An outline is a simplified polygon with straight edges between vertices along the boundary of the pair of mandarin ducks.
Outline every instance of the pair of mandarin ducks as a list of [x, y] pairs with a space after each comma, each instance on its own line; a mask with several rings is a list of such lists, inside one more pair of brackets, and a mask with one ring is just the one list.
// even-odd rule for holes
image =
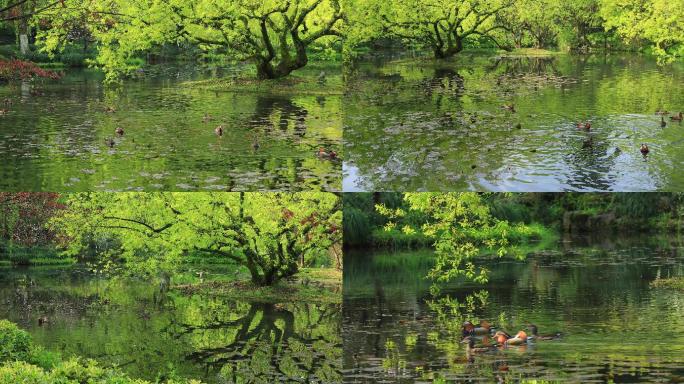
[[479, 347], [475, 347], [475, 336], [486, 336], [491, 335], [493, 330], [491, 325], [487, 320], [482, 320], [477, 327], [469, 321], [463, 322], [462, 334], [464, 337], [462, 343], [466, 344], [466, 351], [469, 353], [479, 353], [491, 351], [502, 346], [510, 346], [525, 345], [530, 340], [554, 340], [561, 337], [560, 333], [545, 334], [543, 335], [538, 333], [538, 327], [533, 324], [528, 324], [527, 329], [532, 335], [528, 335], [525, 331], [521, 330], [513, 336], [503, 331], [496, 331], [493, 335], [496, 344], [487, 346]]

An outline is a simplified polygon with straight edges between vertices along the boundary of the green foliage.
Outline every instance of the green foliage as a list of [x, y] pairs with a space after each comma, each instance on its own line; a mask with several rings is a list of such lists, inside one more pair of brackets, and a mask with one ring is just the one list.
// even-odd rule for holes
[[433, 244], [434, 240], [420, 232], [407, 233], [401, 230], [392, 228], [390, 229], [376, 229], [371, 232], [372, 236], [372, 245], [376, 247], [391, 248], [402, 248], [411, 249], [428, 247]]
[[64, 49], [56, 54], [51, 56], [33, 46], [26, 54], [21, 55], [16, 45], [0, 45], [0, 57], [11, 58], [19, 58], [37, 63], [42, 67], [56, 67], [57, 64], [68, 67], [84, 67], [88, 65], [88, 61], [93, 60], [98, 53], [92, 49], [85, 50], [81, 45], [67, 44]]
[[510, 243], [508, 237], [512, 227], [508, 222], [496, 219], [491, 214], [489, 208], [481, 195], [474, 193], [405, 193], [408, 210], [402, 208], [392, 209], [378, 204], [377, 209], [391, 220], [386, 226], [387, 231], [396, 228], [396, 220], [405, 216], [409, 210], [416, 211], [431, 218], [420, 226], [405, 224], [400, 230], [406, 234], [419, 233], [434, 239], [436, 262], [428, 276], [438, 283], [446, 283], [458, 277], [462, 277], [479, 282], [486, 282], [488, 270], [483, 266], [477, 265], [473, 259], [480, 254], [482, 248], [493, 249], [498, 256], [507, 254]]
[[50, 370], [58, 365], [62, 362], [62, 358], [60, 354], [52, 351], [45, 350], [43, 347], [33, 344], [30, 350], [30, 355], [27, 361], [34, 365], [35, 365], [46, 370]]
[[493, 195], [489, 201], [489, 205], [491, 213], [494, 217], [511, 222], [531, 222], [532, 217], [530, 208], [516, 199], [508, 198], [498, 195]]
[[[16, 361], [0, 365], [0, 384], [15, 384], [19, 383], [24, 384], [52, 384], [56, 382], [49, 374], [39, 367], [20, 361]], [[63, 381], [65, 383], [69, 382]]]
[[283, 278], [294, 275], [300, 268], [311, 264], [313, 260], [341, 241], [342, 213], [339, 206], [339, 199], [335, 194], [319, 192], [299, 193], [91, 193], [70, 195], [68, 199], [69, 209], [52, 224], [69, 239], [67, 254], [76, 255], [82, 253], [94, 238], [115, 238], [121, 247], [102, 254], [107, 262], [123, 259], [128, 272], [149, 277], [161, 274], [166, 281], [182, 263], [185, 257], [205, 254], [214, 257], [219, 256], [249, 269], [253, 283], [260, 285], [271, 285]]
[[[30, 336], [27, 332], [20, 329], [14, 324], [6, 320], [0, 320], [0, 384], [81, 384], [88, 383], [111, 384], [152, 384], [147, 381], [131, 378], [116, 371], [100, 367], [96, 361], [73, 358], [63, 362], [57, 354], [45, 351], [41, 348], [32, 344]], [[201, 382], [192, 380], [190, 381], [178, 381], [177, 383], [197, 384]], [[172, 384], [173, 380], [166, 383]]]
[[[42, 62], [48, 60], [59, 61], [68, 66], [81, 66], [91, 63], [104, 67], [109, 81], [116, 81], [121, 75], [130, 74], [142, 64], [139, 58], [151, 55], [155, 57], [200, 57], [211, 60], [250, 61], [260, 79], [283, 77], [305, 66], [311, 58], [336, 61], [352, 58], [358, 54], [357, 48], [388, 39], [403, 42], [405, 46], [429, 49], [438, 58], [451, 57], [466, 48], [499, 48], [507, 50], [528, 47], [584, 51], [597, 48], [622, 49], [624, 43], [641, 48], [646, 47], [665, 63], [684, 53], [684, 6], [681, 1], [659, 0], [580, 0], [569, 2], [554, 0], [457, 0], [446, 3], [438, 0], [420, 0], [409, 2], [401, 0], [271, 0], [265, 1], [243, 0], [179, 0], [145, 3], [129, 0], [95, 0], [68, 5], [53, 3], [30, 20], [30, 28], [36, 31], [39, 50], [31, 49], [25, 58]], [[17, 57], [16, 48], [10, 52], [0, 51], [0, 57]]]
[[10, 243], [0, 246], [0, 260], [6, 261], [11, 265], [19, 266], [56, 265], [68, 265], [73, 264], [77, 261], [73, 258], [63, 257], [57, 249], [53, 246], [46, 246], [40, 247], [36, 246], [28, 247], [20, 246]]
[[[375, 203], [393, 209], [404, 207], [403, 195], [399, 193], [346, 193], [344, 197], [344, 243], [346, 247], [362, 246], [391, 247], [395, 248], [400, 247], [412, 248], [430, 245], [432, 241], [419, 233], [408, 234], [398, 230], [377, 230], [383, 228], [387, 222], [387, 218], [375, 209]], [[419, 226], [426, 220], [425, 216], [415, 211], [407, 211], [405, 215], [395, 223], [400, 229], [405, 224], [413, 226]]]
[[20, 360], [28, 360], [31, 350], [31, 338], [28, 332], [20, 329], [14, 324], [6, 320], [0, 320], [0, 362]]
[[263, 1], [243, 0], [233, 1], [185, 0], [145, 3], [129, 0], [97, 0], [64, 9], [57, 7], [44, 17], [52, 19], [50, 28], [39, 31], [38, 38], [46, 52], [56, 52], [75, 25], [84, 30], [99, 44], [98, 64], [103, 66], [111, 81], [121, 74], [129, 72], [136, 67], [127, 64], [127, 59], [166, 44], [192, 44], [207, 52], [224, 54], [233, 60], [249, 60], [254, 63], [260, 78], [277, 78], [286, 76], [294, 70], [304, 67], [308, 62], [307, 48], [314, 43], [323, 46], [333, 44], [343, 32], [343, 4], [338, 0], [298, 0], [294, 1], [274, 0]]
[[25, 361], [38, 366], [42, 368], [49, 369], [57, 365], [61, 360], [60, 356], [55, 353], [47, 351], [40, 347], [33, 344], [32, 339], [29, 333], [18, 328], [15, 324], [5, 320], [0, 320], [0, 363], [16, 361]]
[[344, 240], [345, 246], [356, 246], [370, 243], [372, 230], [370, 214], [368, 212], [355, 207], [345, 207], [344, 212], [344, 218], [343, 222], [344, 226]]
[[668, 209], [671, 204], [669, 197], [672, 197], [668, 194], [652, 193], [625, 193], [613, 195], [613, 204], [617, 213], [632, 219], [637, 219], [654, 216], [664, 208]]
[[[0, 366], [0, 384], [83, 384], [87, 383], [110, 384], [152, 384], [151, 382], [139, 379], [134, 379], [111, 370], [107, 370], [98, 366], [96, 362], [89, 360], [84, 362], [78, 359], [72, 359], [61, 364], [51, 371], [47, 371], [37, 366], [24, 362], [18, 361], [5, 364]], [[180, 380], [176, 381], [170, 380], [165, 382], [168, 384], [200, 384], [200, 381], [192, 380]]]
[[446, 58], [463, 51], [465, 40], [482, 36], [491, 38], [491, 32], [500, 27], [495, 22], [496, 16], [510, 5], [510, 1], [496, 0], [461, 0], [446, 4], [442, 1], [430, 0], [424, 0], [408, 2], [400, 0], [389, 0], [387, 1], [361, 1], [359, 5], [367, 14], [371, 15], [371, 21], [375, 26], [369, 27], [367, 22], [360, 22], [369, 34], [374, 32], [387, 37], [402, 39], [409, 44], [413, 43], [418, 44], [431, 50], [437, 58]]
[[347, 36], [349, 44], [354, 46], [378, 37], [399, 39], [407, 45], [429, 49], [438, 58], [450, 57], [466, 48], [493, 46], [507, 50], [526, 47], [545, 48], [560, 48], [564, 50], [585, 51], [595, 48], [616, 49], [624, 48], [613, 36], [622, 37], [625, 42], [651, 46], [652, 50], [658, 57], [667, 61], [682, 53], [684, 10], [682, 3], [665, 0], [581, 0], [570, 2], [554, 0], [519, 0], [511, 1], [489, 0], [459, 0], [447, 4], [431, 0], [423, 0], [411, 2], [397, 1], [359, 1], [351, 19], [352, 27]]
[[664, 61], [671, 61], [677, 55], [681, 55], [684, 43], [684, 2], [667, 0], [601, 0], [601, 6], [600, 13], [604, 20], [606, 30], [614, 29], [621, 36], [629, 42], [641, 42], [645, 40], [649, 42], [655, 54]]
[[659, 278], [651, 282], [650, 285], [655, 288], [663, 288], [679, 290], [684, 290], [684, 277], [673, 277], [671, 278]]

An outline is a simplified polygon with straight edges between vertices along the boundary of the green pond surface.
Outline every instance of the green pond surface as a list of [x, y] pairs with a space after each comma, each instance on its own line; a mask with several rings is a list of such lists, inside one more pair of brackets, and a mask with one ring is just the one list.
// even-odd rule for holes
[[[496, 191], [671, 191], [684, 189], [684, 125], [665, 117], [667, 126], [662, 129], [657, 111], [678, 112], [684, 110], [684, 63], [658, 66], [654, 59], [630, 54], [619, 54], [591, 56], [509, 57], [478, 54], [464, 54], [451, 61], [438, 61], [422, 58], [379, 59], [361, 63], [349, 77], [343, 105], [344, 144], [343, 187], [344, 191], [455, 191], [459, 190]], [[640, 152], [640, 143], [646, 143], [651, 150], [646, 159]], [[591, 121], [591, 130], [577, 129], [577, 123]], [[515, 112], [505, 109], [504, 105], [514, 105]]]
[[[560, 382], [589, 383], [684, 382], [684, 294], [676, 291], [649, 287], [649, 283], [658, 277], [684, 276], [684, 245], [680, 240], [650, 237], [613, 238], [607, 237], [596, 240], [581, 238], [565, 239], [549, 249], [539, 249], [528, 253], [524, 260], [482, 259], [491, 271], [489, 283], [482, 285], [467, 283], [453, 284], [443, 290], [440, 297], [449, 297], [468, 304], [468, 297], [486, 297], [484, 304], [478, 298], [456, 312], [440, 302], [429, 293], [430, 282], [423, 279], [431, 265], [430, 251], [390, 252], [351, 251], [345, 254], [343, 323], [345, 383], [475, 382]], [[561, 339], [530, 341], [526, 346], [495, 348], [489, 352], [468, 357], [461, 341], [461, 325], [464, 318], [477, 322], [483, 319], [489, 320], [498, 329], [514, 333], [532, 323], [538, 325], [540, 334], [561, 332]], [[491, 340], [479, 338], [478, 345], [489, 344]]]
[[[186, 86], [188, 80], [205, 80], [235, 76], [236, 69], [204, 70], [166, 65], [155, 67], [138, 75], [139, 79], [126, 81], [121, 87], [104, 87], [102, 74], [94, 71], [68, 70], [60, 81], [0, 85], [0, 100], [11, 99], [10, 111], [0, 118], [0, 189], [7, 191], [84, 191], [165, 190], [188, 191], [215, 190], [341, 190], [341, 163], [318, 158], [314, 153], [321, 147], [339, 152], [342, 134], [340, 113], [341, 99], [339, 92], [302, 92], [291, 91], [275, 85], [272, 90], [249, 91], [250, 87], [236, 91], [217, 92]], [[297, 72], [301, 79], [315, 79], [319, 72], [313, 69]], [[214, 131], [220, 125], [224, 126], [224, 136], [218, 137]], [[115, 133], [116, 127], [125, 129], [122, 137]]]
[[[199, 295], [186, 296], [172, 293], [160, 294], [158, 287], [138, 281], [115, 281], [97, 278], [82, 268], [47, 268], [0, 269], [0, 318], [9, 319], [30, 332], [35, 343], [65, 356], [78, 356], [97, 359], [103, 366], [116, 366], [133, 377], [149, 379], [176, 377], [201, 379], [206, 383], [340, 382], [342, 350], [340, 306], [303, 303], [270, 304], [230, 300], [219, 296]], [[46, 315], [50, 323], [39, 325], [38, 319]]]

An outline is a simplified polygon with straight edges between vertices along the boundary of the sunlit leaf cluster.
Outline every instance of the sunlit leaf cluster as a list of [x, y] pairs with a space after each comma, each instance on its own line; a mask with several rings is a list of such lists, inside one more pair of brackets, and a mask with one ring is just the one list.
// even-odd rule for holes
[[204, 255], [222, 258], [248, 269], [255, 285], [271, 285], [283, 278], [294, 275], [301, 267], [309, 265], [311, 258], [340, 242], [342, 213], [339, 206], [339, 198], [333, 193], [292, 193], [88, 193], [68, 195], [66, 212], [53, 221], [53, 227], [61, 231], [68, 240], [65, 244], [69, 254], [79, 255], [96, 239], [114, 238], [119, 245], [114, 254], [106, 253], [107, 258], [120, 257], [129, 271], [140, 274], [169, 276], [188, 255]]

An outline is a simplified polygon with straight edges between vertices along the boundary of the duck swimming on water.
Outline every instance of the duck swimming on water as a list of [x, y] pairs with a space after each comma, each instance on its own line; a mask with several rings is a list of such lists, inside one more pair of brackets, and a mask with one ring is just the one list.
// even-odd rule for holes
[[511, 337], [508, 333], [501, 331], [497, 331], [494, 336], [495, 340], [496, 340], [497, 344], [506, 346], [507, 345], [522, 345], [527, 343], [528, 336], [525, 332], [521, 330], [516, 335]]
[[529, 336], [530, 339], [539, 340], [553, 340], [558, 339], [561, 337], [561, 333], [559, 332], [554, 333], [550, 334], [546, 334], [540, 335], [538, 332], [538, 328], [536, 325], [532, 324], [528, 324], [527, 329], [531, 332], [531, 336]]
[[513, 104], [506, 104], [502, 106], [502, 108], [511, 112], [512, 113], [516, 113], [515, 105]]
[[526, 344], [528, 338], [527, 334], [523, 331], [521, 330], [512, 338], [507, 339], [505, 343], [505, 345], [519, 345]]
[[649, 154], [650, 150], [647, 144], [642, 143], [640, 148], [640, 152], [645, 156]]
[[490, 352], [492, 351], [497, 347], [493, 346], [475, 347], [475, 340], [474, 338], [469, 336], [469, 337], [464, 338], [461, 342], [461, 343], [466, 344], [466, 353], [469, 354], [476, 354]]
[[485, 335], [490, 334], [491, 330], [491, 324], [486, 320], [481, 320], [477, 328], [473, 323], [469, 321], [465, 321], [463, 324], [462, 331], [463, 336], [481, 335]]
[[505, 344], [507, 340], [512, 338], [512, 336], [507, 333], [503, 331], [497, 331], [494, 336], [496, 343], [500, 345], [504, 345]]
[[337, 158], [337, 154], [334, 150], [326, 151], [324, 147], [320, 147], [318, 151], [316, 152], [316, 156], [320, 158], [326, 158], [332, 160], [338, 159]]
[[580, 122], [577, 124], [577, 128], [580, 129], [590, 130], [592, 125], [591, 126], [591, 122], [587, 121], [588, 122]]

